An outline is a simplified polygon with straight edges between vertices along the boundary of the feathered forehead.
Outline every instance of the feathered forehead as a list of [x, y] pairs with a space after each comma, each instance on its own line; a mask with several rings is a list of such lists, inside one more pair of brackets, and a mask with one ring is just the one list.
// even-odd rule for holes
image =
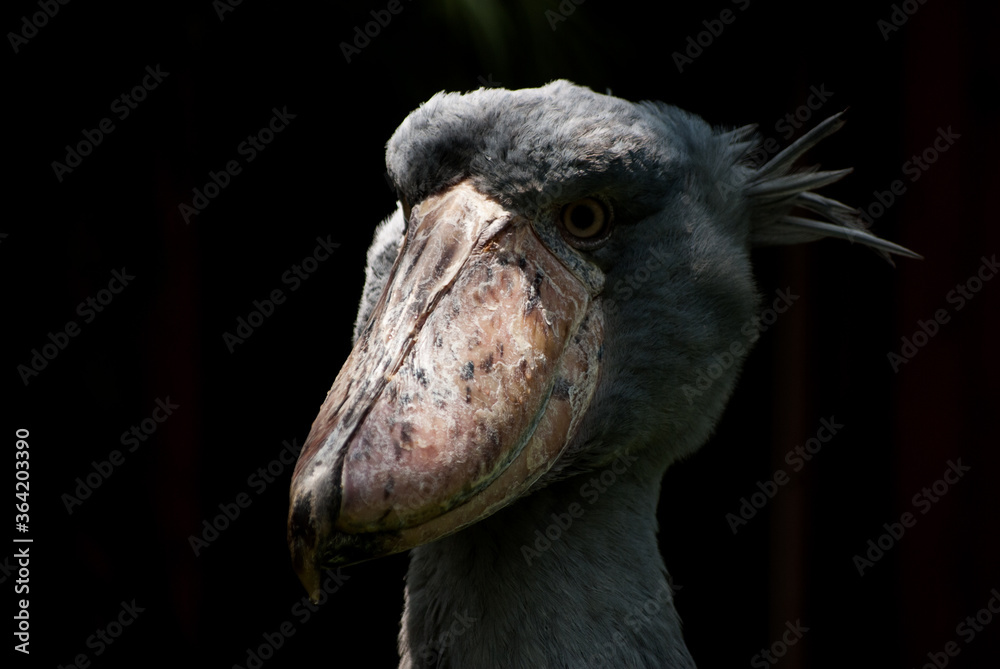
[[637, 186], [644, 172], [658, 171], [675, 149], [663, 136], [664, 129], [653, 110], [560, 80], [540, 88], [519, 90], [481, 89], [467, 94], [439, 93], [408, 116], [387, 144], [387, 170], [401, 191], [413, 202], [470, 175], [479, 187], [505, 201], [516, 200], [519, 193], [540, 191], [545, 184], [572, 182], [582, 188], [607, 187], [612, 181], [628, 181]]
[[[866, 232], [851, 207], [812, 192], [845, 176], [851, 170], [795, 171], [795, 162], [810, 148], [844, 124], [839, 114], [822, 122], [761, 166], [749, 165], [747, 158], [760, 141], [753, 126], [718, 132], [697, 116], [661, 102], [633, 103], [560, 80], [532, 90], [481, 89], [467, 94], [438, 93], [406, 118], [387, 144], [387, 171], [402, 195], [412, 203], [469, 177], [478, 190], [530, 216], [549, 204], [602, 193], [639, 218], [656, 211], [671, 193], [681, 188], [689, 200], [704, 203], [714, 223], [750, 246], [798, 243], [826, 237], [836, 237], [866, 244], [885, 254], [918, 255]], [[819, 216], [826, 221], [797, 215], [803, 210]]]

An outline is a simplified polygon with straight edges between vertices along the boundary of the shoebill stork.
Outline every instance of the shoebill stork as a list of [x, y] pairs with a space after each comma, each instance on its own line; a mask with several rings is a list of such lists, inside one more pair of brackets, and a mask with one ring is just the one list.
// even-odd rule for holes
[[[750, 341], [741, 329], [760, 308], [749, 256], [754, 247], [835, 237], [867, 245], [884, 254], [917, 255], [867, 232], [847, 206], [812, 192], [851, 171], [794, 171], [793, 164], [807, 149], [842, 126], [836, 114], [760, 166], [750, 160], [760, 143], [753, 127], [719, 131], [691, 113], [660, 103], [632, 103], [560, 80], [540, 88], [436, 95], [407, 117], [387, 144], [387, 170], [398, 192], [399, 208], [375, 230], [351, 353], [334, 381], [300, 455], [291, 485], [288, 537], [294, 567], [310, 595], [319, 595], [323, 570], [411, 549], [399, 643], [402, 668], [692, 667], [657, 543], [656, 505], [665, 468], [695, 451], [709, 436], [731, 392]], [[734, 361], [708, 384], [704, 373], [725, 354]]]

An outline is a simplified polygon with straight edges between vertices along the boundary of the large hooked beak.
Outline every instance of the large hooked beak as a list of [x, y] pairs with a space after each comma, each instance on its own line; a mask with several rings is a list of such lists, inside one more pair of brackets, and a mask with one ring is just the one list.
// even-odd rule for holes
[[593, 395], [598, 376], [603, 324], [600, 308], [595, 308], [596, 287], [543, 243], [529, 222], [462, 182], [414, 206], [404, 242], [376, 308], [323, 403], [297, 463], [291, 486], [288, 537], [294, 567], [312, 598], [319, 595], [321, 570], [402, 551], [444, 537], [489, 515], [521, 496], [552, 466], [575, 433]]

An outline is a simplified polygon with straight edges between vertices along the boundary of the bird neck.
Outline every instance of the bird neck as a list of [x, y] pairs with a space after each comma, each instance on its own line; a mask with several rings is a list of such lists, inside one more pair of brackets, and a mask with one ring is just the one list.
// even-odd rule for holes
[[548, 667], [695, 667], [684, 643], [665, 568], [657, 546], [655, 514], [663, 468], [644, 467], [641, 459], [624, 455], [602, 469], [551, 484], [457, 534], [413, 550], [407, 579], [406, 602], [400, 635], [401, 669], [477, 667], [531, 668]]

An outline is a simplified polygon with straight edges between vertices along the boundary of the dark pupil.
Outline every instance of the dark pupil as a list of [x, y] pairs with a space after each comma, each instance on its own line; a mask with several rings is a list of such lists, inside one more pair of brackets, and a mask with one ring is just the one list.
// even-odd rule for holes
[[572, 209], [570, 216], [572, 222], [575, 227], [581, 230], [587, 230], [594, 222], [595, 218], [594, 213], [590, 207], [583, 205], [577, 205]]

